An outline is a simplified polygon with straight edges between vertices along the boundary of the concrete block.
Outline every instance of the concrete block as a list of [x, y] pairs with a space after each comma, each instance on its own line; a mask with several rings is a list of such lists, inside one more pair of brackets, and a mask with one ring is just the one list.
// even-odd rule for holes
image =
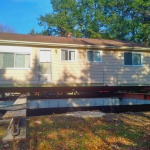
[[69, 99], [68, 100], [68, 107], [84, 107], [90, 105], [88, 104], [86, 99], [76, 99], [72, 100], [71, 98]]
[[111, 101], [111, 105], [113, 106], [120, 105], [120, 100], [117, 98], [112, 98], [110, 99]]
[[150, 104], [150, 100], [144, 100], [144, 104]]
[[112, 106], [112, 103], [111, 98], [105, 98], [103, 99], [104, 103], [104, 106]]
[[67, 103], [68, 101], [68, 107], [81, 107], [94, 106], [95, 104], [94, 103], [94, 99], [90, 98], [85, 98], [71, 99], [72, 98], [68, 99]]
[[6, 101], [0, 101], [0, 105], [6, 105]]
[[129, 99], [129, 105], [136, 105], [137, 101], [136, 103], [136, 99]]
[[68, 108], [69, 107], [83, 107], [90, 106], [94, 106], [94, 99], [82, 98], [74, 99], [71, 98], [67, 99]]
[[135, 99], [125, 98], [125, 100], [124, 98], [122, 102], [119, 103], [122, 105], [136, 105], [143, 104], [145, 102], [143, 100], [139, 100]]
[[118, 98], [106, 98], [108, 99], [104, 99], [104, 105], [107, 106], [111, 106], [120, 105], [120, 102]]
[[37, 101], [28, 101], [27, 107], [28, 105], [29, 109], [34, 109], [37, 108], [35, 109], [39, 108], [39, 105]]
[[49, 101], [47, 100], [37, 100], [39, 105], [39, 108], [48, 108], [49, 106]]
[[13, 105], [14, 101], [0, 101], [0, 107], [6, 107], [12, 105]]
[[59, 101], [56, 99], [52, 100], [48, 100], [48, 107], [51, 108], [58, 108], [59, 106]]
[[85, 99], [86, 103], [86, 106], [95, 106], [95, 99], [93, 98], [87, 98]]
[[95, 103], [93, 98], [87, 98], [85, 99], [81, 99], [82, 102], [82, 100], [85, 101], [87, 107], [88, 106], [95, 106]]
[[[124, 105], [125, 101], [124, 99], [119, 99], [119, 103], [120, 105]], [[126, 102], [127, 102], [127, 101], [126, 100]]]
[[123, 98], [121, 102], [120, 100], [120, 104], [123, 105], [129, 105], [129, 101], [131, 101], [127, 98], [124, 98], [124, 100]]
[[103, 98], [96, 98], [95, 101], [95, 106], [103, 106], [104, 105], [104, 101]]
[[68, 107], [68, 103], [67, 99], [62, 99], [58, 100], [58, 107]]
[[136, 104], [139, 105], [145, 104], [145, 100], [138, 100], [137, 98]]
[[14, 105], [12, 104], [16, 101], [10, 101], [9, 100], [8, 105]]

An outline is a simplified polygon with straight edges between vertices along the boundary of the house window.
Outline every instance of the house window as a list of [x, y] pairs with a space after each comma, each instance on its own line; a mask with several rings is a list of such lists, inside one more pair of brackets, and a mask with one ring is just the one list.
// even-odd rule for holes
[[11, 53], [7, 52], [9, 53], [4, 52], [0, 52], [0, 68], [30, 68], [30, 54], [15, 53]]
[[142, 53], [129, 52], [125, 52], [124, 55], [124, 65], [129, 65], [138, 66], [142, 65]]
[[64, 61], [76, 61], [76, 51], [74, 50], [62, 49], [61, 52], [61, 60]]
[[101, 51], [98, 51], [94, 50], [96, 51], [90, 50], [88, 50], [87, 53], [87, 61], [94, 62], [101, 62], [102, 60], [101, 55]]

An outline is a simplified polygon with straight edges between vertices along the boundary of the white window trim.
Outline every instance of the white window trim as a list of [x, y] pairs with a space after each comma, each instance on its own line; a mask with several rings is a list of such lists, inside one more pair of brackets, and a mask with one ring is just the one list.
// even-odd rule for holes
[[[65, 62], [77, 62], [77, 50], [75, 49], [61, 48], [60, 51], [60, 61]], [[75, 60], [68, 60], [70, 59], [66, 60], [63, 60], [61, 59], [62, 51], [63, 50], [74, 51], [75, 53]], [[68, 54], [69, 54], [69, 53], [68, 52]], [[68, 56], [68, 58], [69, 58], [69, 57]]]
[[32, 48], [30, 47], [16, 46], [0, 46], [0, 52], [5, 53], [11, 53], [15, 54], [13, 53], [20, 54], [29, 54], [30, 56], [30, 67], [28, 68], [14, 68], [16, 67], [12, 68], [7, 67], [5, 68], [0, 68], [2, 70], [6, 69], [13, 70], [30, 70], [32, 67]]
[[[94, 62], [98, 62], [96, 63], [102, 62], [102, 50], [93, 50], [87, 49], [89, 50], [86, 50], [86, 61], [91, 63]], [[92, 61], [88, 61], [87, 51], [88, 52], [88, 51], [99, 52], [100, 52], [100, 61], [94, 61], [96, 60]], [[93, 56], [94, 56], [94, 55], [93, 54]]]
[[[127, 53], [137, 54], [141, 54], [141, 65], [133, 65], [133, 54], [132, 57], [132, 65], [125, 65], [125, 60], [124, 62], [124, 66], [138, 66], [136, 67], [141, 66], [143, 66], [143, 53], [141, 52], [124, 52], [124, 54]], [[123, 58], [123, 60], [124, 60], [124, 59]]]
[[6, 52], [10, 53], [8, 52], [17, 53], [31, 53], [32, 52], [32, 48], [31, 47], [27, 47], [15, 46], [0, 46], [0, 52]]

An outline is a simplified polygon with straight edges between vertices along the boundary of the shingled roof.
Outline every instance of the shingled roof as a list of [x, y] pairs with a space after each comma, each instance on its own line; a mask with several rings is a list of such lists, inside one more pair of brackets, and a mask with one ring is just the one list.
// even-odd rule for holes
[[113, 40], [97, 39], [83, 38], [74, 38], [60, 37], [50, 36], [36, 35], [22, 34], [6, 33], [0, 32], [0, 43], [8, 41], [13, 41], [17, 43], [18, 42], [30, 42], [32, 46], [32, 43], [47, 43], [52, 44], [50, 43], [62, 45], [64, 44], [71, 45], [78, 45], [77, 47], [81, 45], [88, 46], [95, 46], [112, 47], [138, 47], [145, 48], [147, 47], [141, 44], [137, 44], [132, 42], [123, 41]]

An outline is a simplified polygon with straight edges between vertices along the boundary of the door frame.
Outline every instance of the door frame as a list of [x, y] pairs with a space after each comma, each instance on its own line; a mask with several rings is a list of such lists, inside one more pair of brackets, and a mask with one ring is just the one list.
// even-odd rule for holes
[[[38, 70], [37, 68], [38, 75], [38, 82], [41, 83], [51, 83], [52, 82], [52, 49], [48, 48], [39, 48], [38, 53]], [[43, 51], [41, 50], [50, 51], [51, 53], [50, 59], [51, 61], [50, 60], [51, 65], [50, 67], [51, 71], [51, 80], [49, 81], [40, 81], [40, 51]]]

